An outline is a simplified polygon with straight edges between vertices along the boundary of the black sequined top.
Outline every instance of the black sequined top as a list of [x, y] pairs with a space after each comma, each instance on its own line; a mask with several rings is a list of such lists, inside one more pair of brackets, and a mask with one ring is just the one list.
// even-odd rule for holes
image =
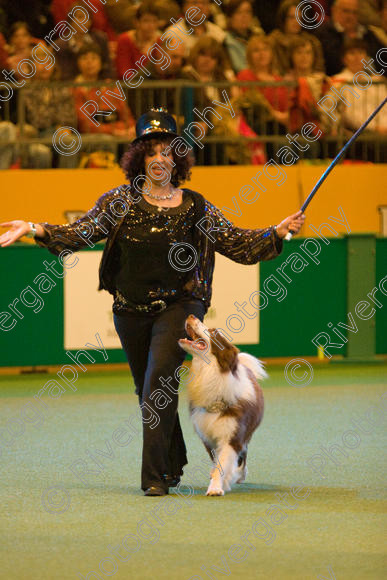
[[153, 300], [177, 297], [182, 294], [183, 285], [192, 277], [192, 272], [188, 268], [194, 259], [187, 244], [194, 245], [194, 200], [188, 191], [183, 191], [183, 200], [179, 206], [162, 209], [149, 203], [143, 198], [135, 205], [130, 215], [126, 215], [115, 240], [119, 262], [119, 266], [114, 278], [116, 292], [113, 308], [115, 312], [125, 310], [129, 304], [148, 304]]
[[[125, 307], [120, 301], [117, 284], [123, 292], [130, 292], [129, 286], [136, 287], [137, 297], [142, 299], [156, 282], [156, 289], [165, 285], [167, 289], [180, 283], [180, 288], [186, 296], [198, 298], [203, 301], [207, 310], [211, 303], [213, 274], [216, 251], [236, 262], [247, 265], [276, 258], [282, 250], [283, 243], [272, 226], [254, 229], [239, 228], [231, 223], [222, 212], [199, 193], [188, 189], [183, 189], [183, 203], [177, 208], [169, 208], [170, 217], [143, 215], [141, 210], [156, 211], [142, 198], [137, 204], [130, 194], [130, 186], [123, 185], [102, 195], [93, 207], [81, 218], [72, 224], [52, 225], [45, 222], [40, 224], [45, 232], [44, 238], [35, 238], [36, 243], [56, 255], [68, 250], [77, 251], [88, 246], [93, 247], [98, 241], [107, 238], [99, 269], [99, 289], [106, 289], [115, 297], [114, 311], [118, 312]], [[185, 272], [181, 277], [177, 268], [173, 273], [166, 265], [166, 251], [169, 244], [181, 240], [192, 244], [197, 258], [187, 273], [187, 280], [182, 288]], [[138, 264], [140, 276], [136, 284], [126, 261], [126, 255], [136, 263], [141, 252], [133, 249], [140, 243], [149, 245], [149, 253], [154, 252], [163, 261], [156, 264], [158, 275], [153, 280], [150, 272], [146, 273], [142, 266]], [[146, 227], [154, 242], [141, 233], [142, 227]], [[179, 255], [183, 270], [189, 258]], [[189, 196], [193, 201], [193, 206], [182, 207]], [[132, 246], [127, 255], [123, 250], [124, 245]], [[169, 231], [149, 232], [152, 227]], [[172, 209], [178, 210], [172, 219]], [[154, 218], [156, 225], [150, 225]], [[167, 225], [168, 219], [174, 223]], [[154, 264], [157, 258], [152, 258]]]

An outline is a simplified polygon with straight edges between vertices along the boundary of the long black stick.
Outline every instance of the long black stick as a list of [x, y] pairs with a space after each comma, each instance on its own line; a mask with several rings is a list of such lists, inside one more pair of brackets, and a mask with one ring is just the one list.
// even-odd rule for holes
[[[359, 128], [351, 137], [327, 168], [318, 181], [305, 201], [301, 207], [301, 211], [304, 212], [307, 207], [322, 184], [339, 161], [344, 155], [347, 150], [351, 145], [368, 125], [377, 114], [387, 102], [387, 96], [378, 106], [369, 117]], [[290, 231], [284, 238], [289, 241], [292, 237], [294, 232]]]

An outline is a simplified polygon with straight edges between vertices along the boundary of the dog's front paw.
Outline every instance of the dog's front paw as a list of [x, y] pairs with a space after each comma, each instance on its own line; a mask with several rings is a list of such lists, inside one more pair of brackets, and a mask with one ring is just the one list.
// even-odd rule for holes
[[206, 495], [207, 496], [223, 496], [224, 494], [224, 490], [219, 486], [210, 484], [207, 490]]
[[213, 489], [211, 490], [207, 490], [206, 495], [207, 496], [222, 496], [224, 495], [224, 491], [221, 489]]

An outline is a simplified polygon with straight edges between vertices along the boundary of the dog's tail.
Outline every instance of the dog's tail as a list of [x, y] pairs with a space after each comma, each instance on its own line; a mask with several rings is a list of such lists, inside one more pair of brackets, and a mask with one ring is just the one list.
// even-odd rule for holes
[[264, 368], [263, 363], [255, 357], [247, 353], [239, 353], [238, 358], [241, 363], [247, 367], [253, 372], [255, 377], [262, 380], [268, 378], [268, 375]]

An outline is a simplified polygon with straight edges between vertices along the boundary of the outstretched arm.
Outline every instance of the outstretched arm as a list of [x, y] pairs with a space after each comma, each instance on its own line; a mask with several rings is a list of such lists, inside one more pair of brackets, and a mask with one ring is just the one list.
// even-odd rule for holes
[[[118, 216], [122, 216], [122, 208], [126, 205], [129, 209], [129, 200], [124, 186], [106, 193], [100, 197], [94, 207], [89, 210], [84, 216], [72, 224], [52, 225], [45, 222], [35, 225], [36, 229], [35, 240], [38, 245], [44, 247], [57, 256], [65, 249], [77, 251], [87, 246], [91, 247], [97, 242], [107, 237], [113, 227], [117, 224]], [[16, 220], [9, 222], [5, 222], [0, 225], [10, 229], [0, 236], [0, 246], [5, 247], [10, 245], [31, 231], [29, 222]]]
[[305, 219], [301, 211], [299, 211], [286, 218], [276, 226], [271, 226], [260, 229], [246, 229], [237, 227], [224, 217], [223, 213], [210, 202], [206, 201], [206, 215], [201, 221], [201, 230], [206, 232], [207, 237], [215, 244], [215, 250], [236, 262], [244, 264], [254, 264], [258, 262], [272, 259], [276, 257], [281, 253], [283, 244], [282, 240], [290, 230], [298, 233]]

